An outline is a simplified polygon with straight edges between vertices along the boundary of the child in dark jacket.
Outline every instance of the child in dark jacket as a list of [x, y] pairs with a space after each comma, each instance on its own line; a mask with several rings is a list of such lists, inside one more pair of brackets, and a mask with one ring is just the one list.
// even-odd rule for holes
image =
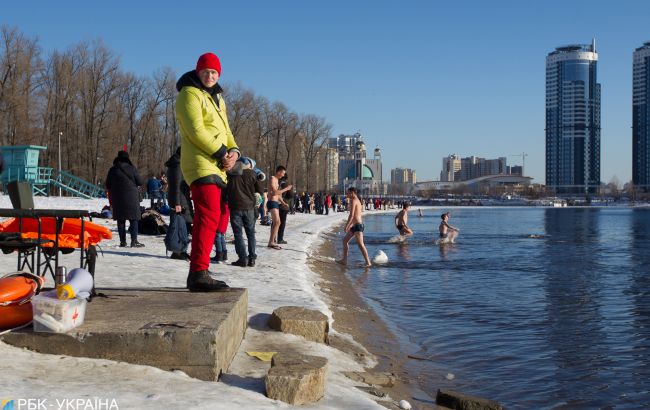
[[[228, 175], [228, 182], [226, 190], [228, 206], [230, 213], [230, 221], [235, 240], [235, 249], [238, 257], [237, 261], [230, 264], [241, 267], [255, 267], [256, 256], [255, 220], [256, 194], [263, 195], [263, 189], [260, 183], [265, 177], [263, 173], [255, 173], [255, 161], [247, 157], [243, 157], [238, 160], [238, 163]], [[245, 245], [242, 230], [246, 233], [248, 246]]]

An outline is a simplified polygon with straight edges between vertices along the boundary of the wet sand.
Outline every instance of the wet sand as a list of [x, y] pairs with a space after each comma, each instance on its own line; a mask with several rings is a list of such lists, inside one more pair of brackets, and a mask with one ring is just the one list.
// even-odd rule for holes
[[[414, 409], [443, 409], [435, 404], [435, 399], [418, 389], [417, 375], [410, 375], [406, 369], [405, 361], [410, 360], [407, 353], [402, 351], [396, 337], [383, 321], [361, 297], [354, 288], [353, 284], [345, 274], [345, 268], [335, 263], [332, 258], [336, 258], [335, 234], [341, 227], [334, 227], [315, 254], [316, 257], [309, 260], [310, 268], [321, 277], [319, 287], [329, 298], [329, 306], [333, 314], [333, 326], [336, 331], [349, 335], [375, 357], [378, 363], [375, 367], [365, 371], [391, 373], [397, 378], [393, 387], [377, 387], [379, 394], [388, 394], [392, 400], [378, 397], [377, 402], [389, 408], [400, 408], [395, 404], [403, 399], [408, 400]], [[330, 338], [330, 344], [338, 349], [353, 354], [361, 364], [365, 362], [366, 352], [344, 339], [336, 336]], [[351, 242], [351, 252], [359, 251], [355, 244]], [[372, 267], [367, 273], [372, 274]], [[362, 382], [358, 386], [365, 386]]]

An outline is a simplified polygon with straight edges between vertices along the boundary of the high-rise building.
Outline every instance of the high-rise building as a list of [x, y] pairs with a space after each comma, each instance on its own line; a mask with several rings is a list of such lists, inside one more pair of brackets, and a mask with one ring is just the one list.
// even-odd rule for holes
[[321, 150], [321, 151], [324, 158], [321, 162], [325, 164], [324, 187], [326, 191], [331, 191], [337, 189], [338, 181], [338, 170], [339, 156], [337, 150], [334, 148], [327, 147]]
[[598, 57], [594, 40], [591, 45], [570, 45], [557, 48], [546, 57], [546, 185], [560, 193], [581, 193], [586, 195], [596, 193], [600, 184], [600, 140], [601, 136], [600, 113], [601, 86], [597, 81], [597, 63]]
[[460, 181], [465, 181], [480, 177], [492, 175], [507, 174], [508, 170], [506, 157], [500, 157], [497, 159], [489, 159], [473, 156], [462, 158], [455, 154], [447, 157], [443, 158], [443, 167], [440, 180], [445, 182]]
[[645, 192], [650, 192], [650, 77], [650, 42], [645, 42], [643, 46], [636, 49], [633, 55], [633, 122], [632, 126], [633, 140], [633, 152], [632, 179], [634, 186]]
[[417, 182], [416, 179], [416, 174], [415, 170], [407, 168], [396, 168], [391, 170], [391, 184], [404, 184], [409, 183], [413, 184]]
[[451, 182], [455, 180], [456, 173], [460, 171], [461, 167], [461, 160], [459, 156], [454, 154], [447, 157], [443, 158], [443, 162], [442, 169], [440, 176], [440, 181]]
[[507, 174], [512, 175], [523, 176], [523, 166], [508, 166]]

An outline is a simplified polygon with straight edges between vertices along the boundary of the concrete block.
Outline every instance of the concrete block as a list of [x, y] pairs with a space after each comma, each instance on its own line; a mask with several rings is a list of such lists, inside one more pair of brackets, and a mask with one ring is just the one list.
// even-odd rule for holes
[[281, 353], [273, 356], [271, 368], [266, 377], [265, 383], [267, 396], [273, 399], [280, 400], [293, 405], [301, 405], [315, 402], [324, 396], [325, 388], [325, 382], [327, 370], [327, 359], [323, 357], [311, 356], [292, 353]]
[[308, 340], [323, 343], [328, 343], [328, 336], [329, 326], [328, 317], [322, 313], [318, 311], [295, 306], [286, 306], [275, 309], [269, 320], [269, 326], [273, 329], [283, 332], [301, 336]]
[[87, 306], [85, 321], [81, 326], [63, 334], [37, 333], [28, 328], [1, 336], [6, 343], [44, 353], [93, 358], [99, 358], [157, 367], [166, 370], [178, 369], [193, 377], [204, 380], [217, 380], [222, 371], [226, 371], [238, 349], [247, 327], [247, 290], [234, 288], [227, 292], [201, 293], [191, 293], [184, 289], [160, 288], [156, 289], [97, 289], [106, 297], [95, 297]]

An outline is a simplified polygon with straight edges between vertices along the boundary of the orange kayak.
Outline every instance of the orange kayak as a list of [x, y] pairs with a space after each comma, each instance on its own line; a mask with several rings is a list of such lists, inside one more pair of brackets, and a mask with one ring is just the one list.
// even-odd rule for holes
[[[81, 219], [76, 218], [64, 218], [64, 220], [59, 235], [59, 248], [80, 248]], [[112, 232], [106, 227], [88, 221], [84, 221], [84, 249], [89, 245], [96, 245], [104, 239], [112, 239]], [[41, 238], [46, 239], [55, 240], [56, 232], [56, 218], [50, 217], [43, 217], [41, 220]], [[38, 235], [38, 221], [33, 218], [23, 218], [21, 236], [26, 239], [37, 239]], [[16, 218], [10, 218], [0, 223], [0, 232], [19, 232], [19, 220]], [[52, 247], [54, 243], [46, 243], [41, 247]]]
[[0, 278], [0, 329], [8, 329], [17, 327], [29, 323], [32, 319], [33, 315], [32, 313], [31, 298], [40, 291], [45, 279], [29, 273], [22, 272], [18, 272]]

